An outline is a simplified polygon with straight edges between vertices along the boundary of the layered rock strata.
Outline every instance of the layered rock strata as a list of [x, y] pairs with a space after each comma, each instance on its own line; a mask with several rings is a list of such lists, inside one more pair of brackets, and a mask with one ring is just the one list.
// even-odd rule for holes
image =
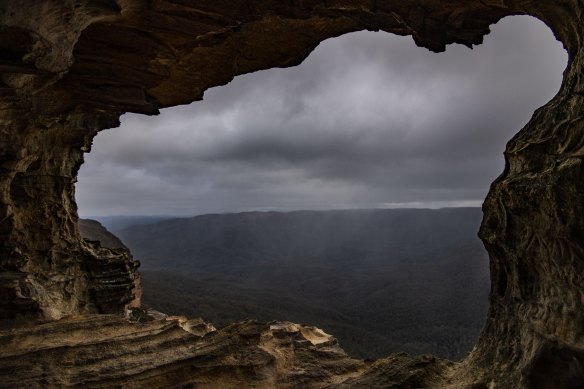
[[[438, 52], [454, 41], [470, 46], [481, 42], [490, 25], [506, 15], [527, 14], [543, 20], [563, 43], [570, 57], [560, 92], [507, 144], [505, 170], [492, 186], [483, 208], [485, 216], [480, 234], [490, 255], [492, 279], [491, 306], [485, 329], [473, 353], [456, 370], [454, 382], [474, 382], [476, 387], [505, 387], [570, 388], [584, 385], [583, 239], [584, 71], [582, 1], [486, 0], [345, 1], [209, 0], [5, 0], [0, 5], [0, 322], [6, 327], [82, 314], [123, 312], [128, 305], [138, 305], [136, 264], [126, 252], [107, 249], [80, 239], [73, 188], [77, 172], [96, 132], [119, 125], [118, 118], [124, 112], [156, 114], [159, 108], [200, 100], [206, 88], [227, 83], [236, 75], [267, 68], [298, 65], [321, 40], [364, 28], [412, 36], [417, 44]], [[15, 345], [10, 343], [0, 351], [5, 357]], [[50, 363], [39, 356], [38, 369]], [[80, 353], [79, 358], [89, 364], [91, 357]], [[175, 375], [176, 383], [189, 378], [184, 375]], [[418, 368], [430, 372], [436, 363]], [[23, 380], [29, 372], [18, 370]]]
[[285, 322], [261, 323], [250, 321], [232, 325], [218, 331], [200, 320], [189, 320], [179, 317], [153, 317], [145, 313], [138, 322], [129, 322], [120, 316], [103, 314], [69, 318], [32, 327], [0, 331], [0, 346], [5, 350], [0, 357], [0, 371], [3, 388], [81, 387], [86, 388], [125, 387], [162, 388], [184, 387], [233, 389], [248, 388], [321, 388], [355, 378], [367, 367], [363, 362], [351, 359], [338, 346], [334, 338], [315, 328]]

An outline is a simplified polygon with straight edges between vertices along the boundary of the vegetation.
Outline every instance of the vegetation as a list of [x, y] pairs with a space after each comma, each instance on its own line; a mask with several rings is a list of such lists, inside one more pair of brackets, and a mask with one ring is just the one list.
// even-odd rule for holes
[[264, 212], [200, 216], [126, 228], [117, 233], [143, 264], [142, 269], [145, 303], [163, 312], [202, 317], [218, 326], [250, 318], [267, 321], [282, 320], [313, 324], [334, 335], [349, 354], [363, 358], [379, 358], [392, 352], [429, 353], [452, 359], [460, 358], [470, 351], [477, 338], [485, 319], [489, 284], [487, 255], [476, 235], [481, 218], [479, 208], [452, 208], [437, 210], [365, 210], [317, 212], [301, 211], [288, 213]]

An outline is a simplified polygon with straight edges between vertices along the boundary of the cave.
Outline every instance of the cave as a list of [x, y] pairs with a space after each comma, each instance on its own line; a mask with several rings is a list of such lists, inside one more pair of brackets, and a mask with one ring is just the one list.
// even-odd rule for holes
[[[0, 369], [5, 387], [85, 386], [182, 387], [279, 387], [284, 388], [359, 387], [576, 388], [584, 385], [583, 301], [583, 211], [584, 91], [582, 2], [571, 0], [550, 3], [530, 1], [449, 1], [420, 0], [398, 3], [382, 1], [234, 1], [140, 0], [26, 1], [9, 0], [0, 5], [0, 99], [2, 126], [0, 309]], [[381, 30], [400, 35], [411, 35], [417, 44], [437, 53], [453, 42], [470, 46], [480, 44], [490, 25], [508, 15], [531, 15], [546, 23], [570, 55], [559, 94], [535, 112], [527, 125], [506, 144], [504, 172], [495, 180], [484, 203], [480, 236], [490, 256], [491, 288], [488, 318], [476, 347], [464, 361], [455, 363], [429, 356], [395, 354], [375, 362], [351, 360], [328, 336], [309, 326], [247, 322], [214, 332], [205, 323], [179, 318], [154, 318], [141, 311], [139, 265], [123, 250], [110, 250], [80, 238], [73, 186], [85, 152], [90, 151], [92, 138], [101, 130], [118, 126], [120, 114], [131, 112], [154, 115], [159, 109], [200, 100], [206, 88], [227, 84], [234, 76], [267, 68], [297, 66], [322, 40], [358, 30]]]

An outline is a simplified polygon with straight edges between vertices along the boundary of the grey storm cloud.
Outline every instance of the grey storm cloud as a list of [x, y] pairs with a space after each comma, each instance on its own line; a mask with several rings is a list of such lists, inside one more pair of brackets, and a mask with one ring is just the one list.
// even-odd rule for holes
[[203, 102], [163, 110], [158, 117], [124, 114], [121, 128], [100, 132], [80, 172], [77, 195], [81, 215], [174, 214], [178, 215], [258, 209], [315, 209], [408, 206], [477, 205], [484, 199], [490, 184], [502, 170], [504, 144], [526, 124], [535, 109], [549, 101], [558, 90], [568, 56], [543, 23], [528, 17], [511, 17], [493, 26], [483, 45], [470, 49], [457, 45], [450, 46], [445, 53], [436, 54], [415, 46], [412, 39], [379, 32], [360, 32], [325, 41], [298, 67], [263, 71], [238, 77], [228, 85], [207, 91]]

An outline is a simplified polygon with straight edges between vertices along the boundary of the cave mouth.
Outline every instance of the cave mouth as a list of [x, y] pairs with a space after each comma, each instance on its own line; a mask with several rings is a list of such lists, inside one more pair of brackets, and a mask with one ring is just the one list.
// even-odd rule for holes
[[[127, 117], [121, 129], [100, 134], [96, 139], [94, 150], [80, 171], [78, 193], [81, 215], [99, 219], [102, 214], [148, 216], [153, 214], [178, 216], [251, 210], [382, 208], [440, 208], [444, 206], [478, 205], [488, 189], [488, 185], [502, 169], [502, 157], [498, 166], [487, 155], [501, 155], [506, 140], [529, 119], [534, 109], [551, 99], [559, 87], [566, 54], [546, 26], [535, 18], [514, 16], [499, 22], [476, 52], [491, 51], [491, 40], [497, 40], [500, 29], [510, 37], [511, 25], [526, 29], [515, 41], [509, 40], [484, 59], [460, 59], [464, 50], [471, 58], [474, 54], [463, 47], [451, 47], [433, 63], [424, 64], [409, 51], [403, 55], [394, 47], [370, 51], [353, 35], [334, 39], [354, 39], [348, 47], [364, 47], [347, 56], [362, 61], [348, 67], [353, 69], [381, 65], [391, 75], [384, 78], [370, 68], [376, 77], [360, 76], [361, 70], [338, 75], [338, 79], [356, 82], [351, 88], [335, 80], [326, 85], [319, 85], [318, 68], [327, 68], [330, 74], [330, 63], [317, 60], [313, 71], [305, 71], [304, 76], [294, 76], [296, 69], [270, 70], [264, 82], [259, 73], [239, 77], [229, 85], [209, 92], [206, 100], [189, 107], [167, 109], [157, 118]], [[458, 332], [441, 323], [415, 340], [399, 332], [433, 320], [440, 323], [448, 304], [458, 304], [452, 296], [461, 292], [433, 284], [439, 274], [413, 296], [401, 295], [399, 301], [423, 301], [436, 308], [426, 316], [415, 314], [401, 321], [403, 326], [390, 331], [374, 313], [399, 316], [408, 311], [406, 306], [388, 307], [373, 299], [368, 319], [406, 341], [406, 346], [391, 339], [375, 354], [366, 355], [353, 346], [348, 347], [350, 354], [360, 357], [377, 358], [394, 351], [429, 353], [451, 359], [462, 358], [474, 343], [486, 314], [488, 276], [478, 279], [478, 273], [488, 273], [486, 252], [474, 245], [469, 252], [478, 257], [484, 266], [473, 267], [473, 276], [456, 279], [468, 288], [479, 285], [484, 289], [466, 293], [464, 306], [479, 310], [464, 312], [452, 321], [472, 321], [472, 329], [460, 327]], [[191, 293], [202, 298], [189, 306], [223, 306], [223, 311], [241, 311], [243, 316], [234, 317], [217, 312], [165, 305], [160, 296], [149, 295], [149, 290], [163, 291], [164, 285], [173, 285], [184, 299], [189, 278], [177, 280], [176, 274], [160, 265], [162, 258], [129, 244], [137, 258], [143, 261], [144, 302], [169, 313], [195, 315], [223, 324], [245, 318], [249, 311], [238, 307], [243, 300], [209, 301], [200, 291], [216, 283], [229, 290], [237, 279], [240, 295], [260, 306], [253, 317], [264, 320], [277, 319], [266, 306], [278, 305], [278, 299], [291, 301], [286, 310], [291, 311], [298, 302], [284, 294], [273, 300], [258, 298], [262, 294], [243, 281], [255, 272], [249, 268], [221, 278], [218, 273], [192, 272], [191, 279], [198, 289], [190, 288]], [[312, 309], [310, 315], [283, 318], [318, 325], [339, 338], [342, 345], [358, 342], [362, 334], [351, 332], [359, 323], [319, 324], [317, 309]], [[338, 183], [366, 176], [383, 190], [405, 184], [411, 185], [411, 189], [388, 200], [374, 196], [380, 188], [359, 183], [342, 188]], [[355, 279], [334, 278], [322, 283], [336, 286], [322, 292], [330, 296], [342, 284], [350, 285], [340, 293], [357, 295], [351, 305], [358, 305], [359, 295]], [[388, 181], [382, 172], [399, 170], [418, 176], [418, 183], [411, 183], [403, 175]], [[262, 196], [252, 189], [258, 182], [273, 195], [262, 204], [251, 201]], [[131, 190], [117, 199], [113, 198], [121, 184], [111, 180], [112, 175], [130, 184]], [[463, 263], [460, 258], [442, 269], [460, 277]], [[330, 92], [323, 97], [326, 112], [314, 113], [320, 91], [314, 85]], [[208, 139], [203, 133], [215, 131], [225, 139], [234, 137], [237, 141], [220, 144], [217, 139]], [[550, 52], [542, 62], [541, 30], [545, 30]], [[325, 120], [316, 120], [311, 128], [298, 119], [305, 112]], [[343, 62], [342, 49], [328, 51], [329, 61]], [[381, 55], [371, 57], [372, 52], [389, 52], [400, 59], [386, 63]], [[288, 173], [287, 181], [278, 191], [268, 185]], [[450, 198], [444, 181], [464, 194]], [[441, 70], [427, 79], [413, 76], [436, 68]], [[408, 137], [418, 138], [419, 149], [407, 149]], [[383, 88], [399, 92], [392, 95], [366, 94]], [[365, 344], [370, 348], [380, 345], [382, 333]], [[320, 47], [299, 68], [306, 69], [319, 53]], [[188, 202], [191, 198], [200, 199], [204, 206], [193, 209]], [[525, 57], [516, 63], [510, 58], [519, 48]], [[298, 195], [287, 205], [274, 200], [287, 198], [291, 192]], [[160, 128], [173, 125], [180, 128], [171, 136]], [[415, 47], [421, 57], [431, 58], [437, 55]], [[163, 209], [156, 209], [157, 196], [166, 197]], [[257, 171], [237, 170], [238, 165], [252, 170], [267, 164], [268, 169]], [[137, 143], [136, 131], [152, 135]], [[203, 190], [191, 192], [193, 183], [204, 183]], [[185, 135], [195, 127], [202, 127], [192, 139]], [[408, 132], [402, 129], [426, 125], [425, 130]], [[251, 114], [248, 105], [236, 101], [254, 104], [261, 108]], [[464, 231], [474, 236], [481, 222], [477, 218], [474, 229]], [[402, 46], [405, 39], [413, 49], [410, 38], [394, 37]], [[184, 263], [170, 270], [185, 274]], [[240, 93], [230, 102], [229, 87]], [[96, 199], [104, 213], [90, 208]], [[337, 198], [330, 200], [338, 192], [349, 192], [349, 196]], [[436, 250], [433, 245], [425, 244], [426, 255]], [[469, 98], [467, 92], [480, 90], [479, 97]], [[177, 111], [175, 119], [168, 119], [167, 111]], [[252, 131], [237, 133], [238, 124]], [[438, 175], [437, 170], [451, 170], [452, 174]], [[355, 198], [368, 198], [367, 203], [355, 203]], [[106, 201], [119, 207], [107, 211]], [[210, 101], [225, 109], [204, 106]], [[316, 183], [323, 192], [308, 190]], [[278, 96], [278, 88], [293, 92]], [[322, 198], [320, 202], [309, 203], [308, 198]], [[225, 179], [206, 176], [205, 170]], [[423, 109], [432, 111], [433, 115], [422, 116]], [[456, 351], [446, 350], [447, 344], [456, 346]], [[176, 253], [177, 260], [184, 262], [186, 257]], [[459, 61], [448, 60], [453, 51]], [[146, 194], [144, 203], [140, 201], [139, 192]], [[289, 85], [282, 82], [286, 79], [297, 80]], [[268, 92], [252, 85], [268, 86]], [[475, 297], [484, 301], [484, 305], [476, 304]], [[348, 125], [357, 130], [343, 132]], [[348, 94], [345, 103], [337, 98]], [[407, 269], [404, 277], [410, 276], [413, 269]], [[276, 72], [288, 72], [287, 76], [278, 76]], [[101, 184], [104, 192], [91, 185]], [[176, 140], [164, 144], [163, 138]], [[478, 76], [467, 71], [473, 67]], [[399, 289], [389, 289], [394, 296]], [[477, 312], [482, 315], [477, 326]], [[386, 133], [383, 126], [393, 127]], [[90, 173], [98, 173], [97, 181]], [[156, 188], [164, 188], [165, 196]], [[296, 278], [303, 274], [289, 273]], [[353, 168], [364, 164], [363, 170]]]

